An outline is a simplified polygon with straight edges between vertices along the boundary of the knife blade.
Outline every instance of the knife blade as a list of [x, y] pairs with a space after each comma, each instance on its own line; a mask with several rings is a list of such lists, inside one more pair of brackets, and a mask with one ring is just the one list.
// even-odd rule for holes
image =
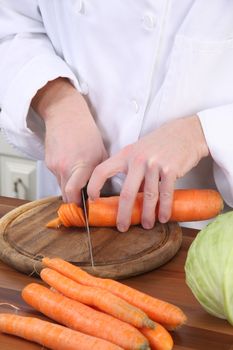
[[88, 240], [89, 254], [90, 252], [91, 265], [93, 269], [94, 267], [93, 249], [92, 247], [91, 236], [89, 224], [88, 219], [86, 204], [85, 194], [84, 193], [84, 189], [81, 190], [82, 197], [82, 201], [83, 205], [84, 215], [86, 227], [87, 234]]

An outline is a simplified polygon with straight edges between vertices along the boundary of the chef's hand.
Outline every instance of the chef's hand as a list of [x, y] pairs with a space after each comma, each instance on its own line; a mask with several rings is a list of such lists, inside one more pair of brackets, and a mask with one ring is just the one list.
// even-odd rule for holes
[[142, 184], [144, 193], [143, 202], [143, 207], [141, 221], [143, 227], [148, 229], [153, 227], [155, 220], [155, 211], [156, 205], [159, 199], [159, 209], [158, 218], [160, 222], [164, 223], [168, 221], [171, 214], [174, 187], [176, 179], [182, 177], [191, 169], [197, 165], [201, 158], [207, 156], [209, 152], [198, 116], [192, 116], [190, 117], [177, 119], [166, 123], [156, 130], [142, 138], [137, 142], [127, 146], [118, 153], [96, 167], [90, 179], [87, 190], [90, 198], [94, 199], [98, 197], [101, 189], [106, 179], [120, 172], [127, 174], [121, 190], [117, 219], [117, 226], [119, 231], [126, 231], [130, 225], [132, 209], [136, 196]]
[[46, 129], [45, 142], [45, 161], [47, 166], [56, 177], [61, 188], [63, 199], [64, 201], [81, 203], [81, 190], [87, 183], [94, 168], [100, 163], [105, 160], [107, 154], [99, 131], [83, 97], [71, 84], [67, 79], [59, 78], [48, 83], [45, 87], [38, 91], [32, 102], [32, 106], [44, 120]]

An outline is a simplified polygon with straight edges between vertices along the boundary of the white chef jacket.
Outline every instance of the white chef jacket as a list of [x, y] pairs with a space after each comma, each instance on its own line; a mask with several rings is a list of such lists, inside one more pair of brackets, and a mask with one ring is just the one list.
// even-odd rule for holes
[[[9, 143], [29, 157], [38, 160], [38, 197], [56, 194], [60, 191], [55, 178], [44, 166], [44, 124], [30, 106], [31, 100], [38, 90], [50, 80], [60, 77], [67, 77], [84, 96], [90, 107], [94, 118], [102, 134], [105, 146], [111, 156], [128, 144], [132, 143], [169, 120], [198, 114], [207, 141], [211, 156], [204, 159], [182, 179], [177, 180], [176, 186], [184, 188], [217, 188], [228, 205], [233, 206], [233, 140], [232, 136], [233, 124], [233, 1], [225, 0], [142, 0], [138, 1], [132, 0], [0, 0], [0, 125]], [[119, 192], [124, 178], [119, 174], [112, 179], [112, 192]]]

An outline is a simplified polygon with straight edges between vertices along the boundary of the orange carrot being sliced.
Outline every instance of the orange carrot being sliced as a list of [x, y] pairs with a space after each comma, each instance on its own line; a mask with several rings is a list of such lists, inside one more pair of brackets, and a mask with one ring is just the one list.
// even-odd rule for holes
[[[208, 189], [204, 190], [192, 189], [181, 189], [174, 192], [172, 211], [170, 221], [184, 222], [187, 221], [199, 221], [209, 219], [219, 214], [223, 208], [223, 201], [220, 195], [217, 191]], [[116, 226], [117, 213], [119, 202], [119, 196], [114, 196], [112, 197], [102, 197], [92, 201], [87, 201], [88, 213], [88, 218], [90, 226]], [[59, 209], [58, 212], [59, 219], [64, 223], [64, 226], [78, 226], [80, 227], [85, 226], [85, 222], [82, 209], [74, 204], [67, 203], [62, 205]], [[131, 219], [131, 225], [135, 225], [140, 224], [143, 202], [143, 193], [138, 193], [133, 209]], [[74, 211], [78, 211], [77, 218], [74, 220]], [[49, 227], [54, 227], [52, 222], [48, 223]], [[157, 217], [158, 208], [157, 206], [155, 213], [155, 217]], [[72, 206], [73, 214], [71, 211], [70, 206]]]
[[132, 350], [145, 350], [149, 349], [149, 345], [147, 339], [135, 328], [129, 324], [124, 322], [104, 313], [95, 310], [88, 306], [68, 298], [62, 295], [55, 293], [43, 286], [32, 282], [23, 289], [22, 294], [24, 301], [37, 310], [54, 320], [72, 329], [80, 331], [87, 334], [107, 340], [125, 349]]
[[184, 222], [187, 221], [200, 221], [209, 219], [214, 217], [220, 213], [223, 209], [223, 200], [219, 192], [215, 190], [207, 189], [192, 189], [186, 190], [184, 189], [174, 190], [174, 194], [172, 210], [170, 221]]
[[0, 331], [9, 334], [17, 336], [37, 343], [52, 350], [94, 350], [123, 350], [123, 348], [109, 342], [105, 340], [90, 336], [67, 328], [63, 326], [31, 317], [28, 317], [10, 314], [0, 314]]
[[[112, 227], [116, 226], [117, 213], [118, 209], [119, 201], [120, 196], [113, 196], [111, 197], [102, 197], [92, 201], [88, 201], [87, 205], [88, 211], [88, 220], [90, 226], [94, 226], [101, 227], [101, 226]], [[143, 193], [138, 193], [133, 208], [131, 218], [131, 225], [136, 225], [140, 223], [142, 209], [143, 197]]]
[[93, 287], [85, 286], [76, 282], [49, 268], [44, 268], [40, 274], [41, 278], [50, 286], [54, 288], [61, 293], [66, 296], [72, 299], [91, 306], [98, 308], [98, 309], [107, 313], [138, 328], [147, 327], [154, 328], [154, 322], [150, 320], [146, 314], [141, 310], [130, 304], [124, 300], [107, 291], [97, 287]]
[[149, 339], [149, 345], [150, 343], [151, 350], [171, 350], [173, 347], [174, 343], [172, 337], [164, 327], [157, 323], [154, 329], [143, 328], [139, 330], [147, 337], [148, 341]]
[[[187, 221], [199, 221], [209, 219], [219, 214], [223, 208], [223, 201], [219, 193], [213, 190], [199, 190], [195, 189], [183, 190], [174, 190], [172, 210], [170, 221], [184, 222]], [[95, 200], [88, 203], [88, 212], [89, 224], [92, 226], [116, 226], [116, 222], [119, 199], [118, 195], [113, 197], [103, 197]], [[140, 224], [143, 202], [143, 193], [138, 193], [133, 209], [131, 219], [131, 225], [135, 225]], [[158, 207], [156, 209], [155, 216], [157, 216]]]
[[182, 310], [176, 306], [167, 302], [157, 299], [114, 280], [94, 277], [78, 267], [59, 258], [49, 258], [47, 257], [42, 259], [43, 265], [55, 270], [73, 280], [84, 285], [98, 287], [107, 290], [142, 310], [154, 321], [162, 324], [169, 329], [174, 329], [180, 326], [186, 322], [186, 317]]

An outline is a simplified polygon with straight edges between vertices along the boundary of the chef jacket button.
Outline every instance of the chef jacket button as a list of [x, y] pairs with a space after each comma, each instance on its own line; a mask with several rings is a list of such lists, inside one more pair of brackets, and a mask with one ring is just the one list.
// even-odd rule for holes
[[134, 112], [137, 113], [139, 112], [139, 105], [137, 101], [133, 99], [131, 102]]
[[74, 8], [76, 13], [84, 13], [84, 5], [83, 0], [77, 0], [75, 4], [75, 7]]
[[156, 25], [156, 19], [154, 15], [150, 14], [144, 14], [142, 18], [142, 22], [143, 26], [146, 30], [153, 30]]
[[85, 82], [81, 82], [80, 87], [81, 87], [81, 91], [83, 95], [87, 95], [89, 91], [88, 84]]

